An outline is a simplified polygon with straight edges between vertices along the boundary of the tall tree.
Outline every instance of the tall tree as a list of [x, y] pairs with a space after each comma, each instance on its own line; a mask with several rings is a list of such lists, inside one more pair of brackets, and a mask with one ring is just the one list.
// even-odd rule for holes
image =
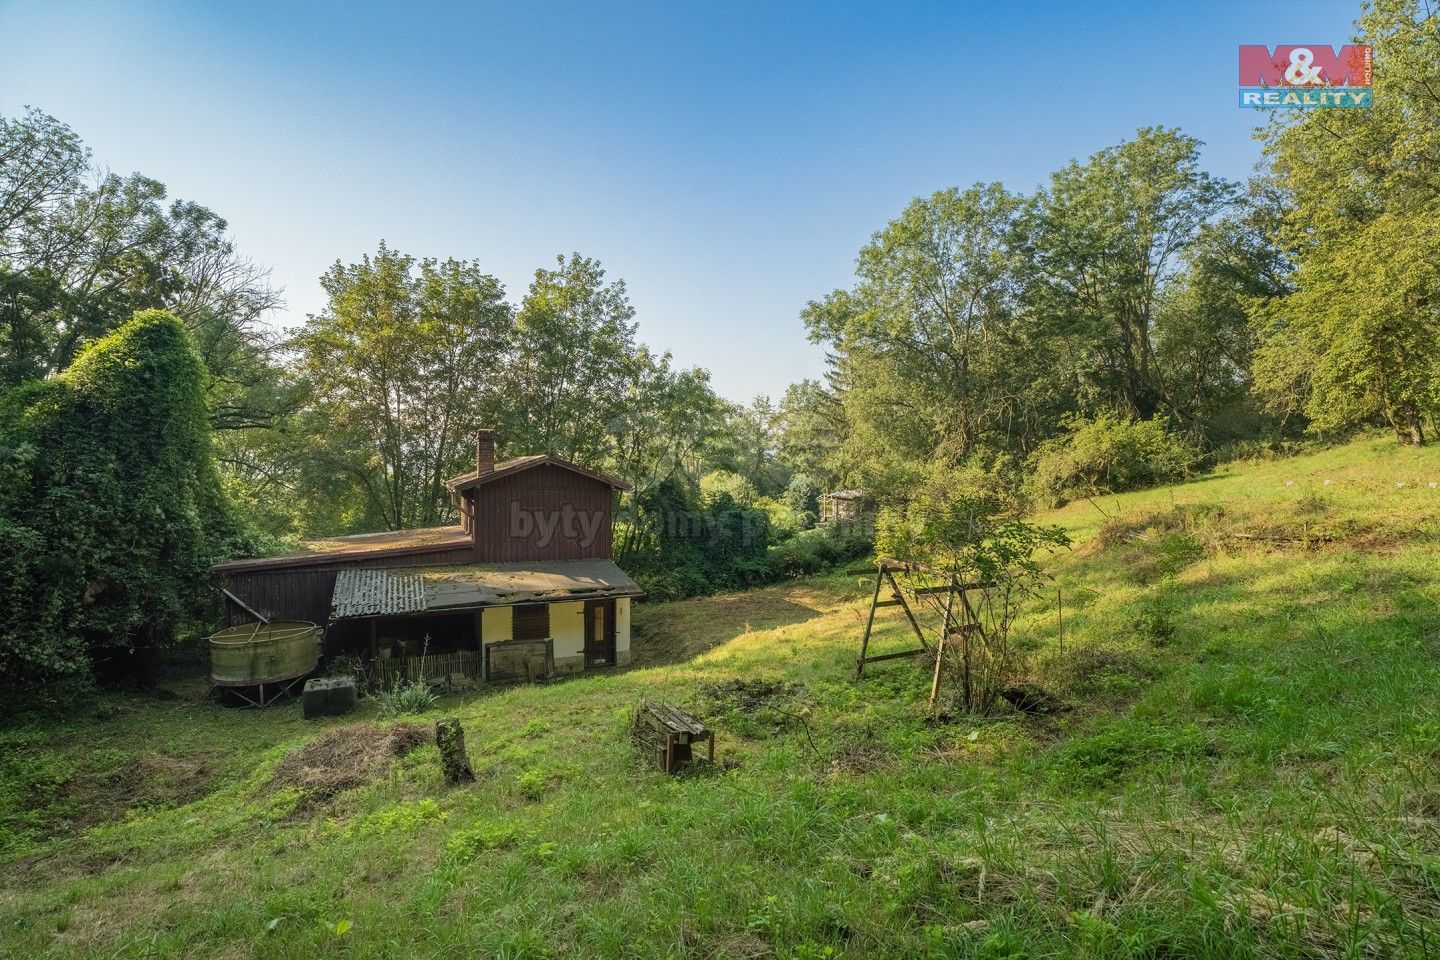
[[837, 375], [845, 381], [845, 410], [851, 429], [848, 446], [864, 448], [865, 455], [844, 454], [861, 475], [889, 476], [879, 483], [905, 485], [906, 464], [960, 463], [981, 450], [1023, 446], [1030, 421], [1053, 405], [1055, 357], [1020, 310], [1026, 264], [1017, 251], [1017, 221], [1023, 202], [995, 183], [962, 190], [950, 189], [913, 201], [899, 217], [881, 230], [859, 254], [856, 287], [809, 304], [803, 316], [813, 339], [831, 346]]
[[[1252, 435], [1265, 426], [1265, 418], [1256, 411], [1252, 393], [1252, 357], [1255, 346], [1254, 330], [1247, 311], [1256, 300], [1283, 295], [1289, 290], [1291, 260], [1276, 242], [1276, 230], [1284, 215], [1287, 198], [1269, 177], [1252, 179], [1245, 199], [1218, 221], [1205, 227], [1184, 255], [1182, 272], [1161, 292], [1155, 311], [1154, 337], [1156, 371], [1166, 413], [1192, 441], [1210, 446]], [[1274, 425], [1284, 427], [1283, 416]]]
[[54, 118], [33, 109], [18, 117], [0, 117], [0, 387], [40, 378], [65, 370], [85, 343], [109, 333], [140, 309], [166, 309], [186, 323], [208, 369], [212, 423], [223, 429], [267, 424], [291, 405], [293, 398], [280, 388], [271, 355], [278, 344], [259, 321], [280, 302], [265, 271], [236, 253], [223, 219], [199, 204], [167, 198], [165, 185], [136, 173], [125, 177], [98, 172], [75, 132]]
[[1254, 363], [1257, 387], [1277, 412], [1301, 408], [1315, 429], [1335, 429], [1382, 419], [1406, 445], [1424, 443], [1426, 426], [1440, 413], [1440, 217], [1440, 21], [1435, 9], [1409, 0], [1378, 0], [1359, 18], [1360, 41], [1375, 46], [1374, 92], [1372, 109], [1306, 111], [1295, 117], [1278, 119], [1261, 133], [1269, 159], [1293, 202], [1280, 234], [1297, 259], [1293, 293], [1255, 304], [1252, 313], [1262, 341]]
[[569, 258], [559, 257], [555, 269], [538, 269], [517, 314], [514, 346], [506, 372], [505, 436], [519, 449], [549, 452], [570, 460], [597, 461], [606, 453], [607, 425], [623, 415], [623, 396], [636, 346], [634, 316], [623, 281], [607, 283], [600, 262], [573, 253]]
[[612, 449], [604, 462], [614, 473], [634, 484], [637, 496], [670, 478], [698, 473], [703, 452], [725, 427], [725, 404], [710, 389], [708, 373], [702, 369], [674, 370], [669, 353], [657, 355], [640, 345], [626, 364], [626, 374], [618, 411], [604, 427]]
[[1053, 333], [1070, 341], [1080, 361], [1084, 384], [1095, 397], [1086, 406], [1106, 405], [1122, 416], [1148, 418], [1159, 410], [1165, 393], [1155, 368], [1154, 322], [1162, 288], [1205, 225], [1228, 207], [1236, 195], [1233, 185], [1200, 169], [1198, 141], [1173, 129], [1142, 128], [1133, 139], [1094, 154], [1084, 165], [1073, 161], [1051, 177], [1050, 184], [1030, 204], [1021, 232], [1034, 281], [1028, 290], [1029, 310], [1047, 323]]
[[375, 255], [349, 265], [336, 263], [321, 281], [330, 301], [323, 312], [312, 316], [293, 340], [301, 373], [311, 389], [310, 408], [325, 428], [317, 440], [319, 458], [339, 467], [366, 503], [368, 511], [390, 529], [433, 525], [451, 517], [442, 481], [471, 462], [474, 430], [491, 420], [498, 408], [501, 363], [512, 337], [512, 315], [499, 282], [472, 263], [415, 259], [381, 245]]
[[818, 380], [805, 379], [788, 387], [780, 406], [782, 429], [779, 441], [778, 459], [794, 474], [802, 475], [829, 489], [838, 480], [840, 467], [837, 457], [848, 430], [843, 399], [830, 387]]

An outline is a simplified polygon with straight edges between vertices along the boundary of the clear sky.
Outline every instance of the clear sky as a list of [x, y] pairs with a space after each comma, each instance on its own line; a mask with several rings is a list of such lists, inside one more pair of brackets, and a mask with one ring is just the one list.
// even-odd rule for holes
[[479, 260], [518, 301], [534, 269], [571, 250], [595, 257], [628, 285], [643, 341], [709, 370], [720, 393], [741, 401], [821, 371], [821, 354], [806, 339], [798, 314], [806, 301], [850, 282], [856, 252], [915, 195], [986, 179], [1028, 192], [1058, 165], [1121, 140], [1145, 124], [1175, 125], [1206, 142], [1207, 168], [1229, 177], [1245, 177], [1260, 155], [1250, 133], [1257, 114], [1236, 107], [1237, 44], [1339, 43], [1349, 38], [1359, 2], [1286, 2], [815, 3], [657, 2], [652, 4], [263, 2], [259, 3], [0, 0], [0, 114], [35, 105], [69, 123], [111, 170], [143, 172], [227, 217], [241, 251], [270, 267], [289, 304], [275, 322], [291, 327], [324, 304], [317, 278], [335, 259], [354, 260], [384, 241], [411, 254]]

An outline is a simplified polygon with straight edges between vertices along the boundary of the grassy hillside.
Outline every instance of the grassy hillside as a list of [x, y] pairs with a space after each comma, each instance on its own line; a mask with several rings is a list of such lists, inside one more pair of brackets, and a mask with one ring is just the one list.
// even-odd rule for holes
[[[479, 783], [453, 791], [440, 784], [435, 750], [383, 726], [302, 722], [294, 706], [263, 712], [227, 710], [202, 701], [200, 684], [174, 685], [180, 700], [100, 699], [72, 721], [23, 723], [0, 733], [0, 956], [158, 957], [947, 956], [1426, 956], [1440, 951], [1440, 451], [1367, 440], [1307, 457], [1228, 467], [1182, 486], [1070, 505], [1053, 515], [1078, 541], [1052, 564], [1066, 609], [1062, 644], [1052, 596], [1026, 613], [1020, 633], [1033, 652], [1034, 677], [1073, 708], [1051, 716], [927, 721], [925, 664], [895, 660], [856, 683], [852, 671], [869, 583], [843, 573], [741, 595], [643, 607], [636, 614], [638, 667], [627, 672], [446, 698], [441, 709], [465, 722]], [[673, 780], [640, 766], [626, 736], [632, 707], [646, 695], [692, 707], [718, 729], [721, 769]], [[904, 644], [898, 616], [886, 618], [879, 646]]]

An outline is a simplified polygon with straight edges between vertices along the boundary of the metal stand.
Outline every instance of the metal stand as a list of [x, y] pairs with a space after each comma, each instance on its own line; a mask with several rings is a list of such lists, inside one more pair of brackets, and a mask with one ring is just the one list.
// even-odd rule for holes
[[[290, 693], [294, 686], [304, 680], [312, 671], [308, 671], [291, 677], [273, 678], [250, 684], [217, 683], [212, 680], [212, 692], [217, 689], [229, 690], [250, 707], [264, 708]], [[254, 689], [257, 695], [253, 699], [242, 691]]]

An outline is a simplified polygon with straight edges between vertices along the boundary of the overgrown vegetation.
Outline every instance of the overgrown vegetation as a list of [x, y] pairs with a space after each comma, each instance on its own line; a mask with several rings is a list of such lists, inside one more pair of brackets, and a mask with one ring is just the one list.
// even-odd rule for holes
[[913, 201], [859, 252], [854, 285], [818, 299], [804, 313], [811, 337], [832, 355], [826, 382], [800, 384], [786, 397], [797, 468], [902, 502], [917, 483], [980, 468], [1012, 492], [1029, 492], [1040, 504], [1166, 482], [1240, 444], [1272, 449], [1306, 436], [1343, 437], [1346, 431], [1387, 425], [1404, 444], [1423, 443], [1440, 413], [1439, 322], [1435, 178], [1414, 175], [1440, 151], [1440, 14], [1415, 0], [1382, 0], [1364, 7], [1355, 41], [1374, 45], [1377, 109], [1281, 111], [1261, 130], [1266, 166], [1246, 184], [1228, 182], [1202, 169], [1199, 142], [1179, 130], [1154, 127], [1056, 171], [1042, 188], [1026, 197], [995, 183], [947, 189]]
[[942, 668], [959, 688], [961, 705], [968, 711], [986, 715], [997, 709], [1003, 696], [1023, 678], [1026, 667], [1023, 651], [1011, 641], [1011, 630], [1026, 601], [1035, 598], [1047, 578], [1042, 565], [1053, 551], [1069, 545], [1069, 536], [1060, 528], [1000, 515], [993, 503], [938, 487], [924, 488], [905, 508], [889, 508], [882, 514], [876, 544], [879, 556], [915, 566], [906, 576], [911, 590], [923, 584], [925, 589], [952, 588], [944, 593], [913, 592], [914, 605], [932, 608], [940, 625], [933, 635], [938, 646], [942, 632], [958, 631], [945, 639]]
[[1031, 458], [1032, 473], [1026, 484], [1035, 501], [1048, 506], [1060, 505], [1072, 498], [1141, 489], [1184, 478], [1200, 457], [1182, 438], [1168, 431], [1161, 420], [1122, 420], [1105, 412], [1092, 419], [1069, 422], [1070, 432], [1042, 443]]
[[[428, 727], [378, 726], [351, 718], [304, 724], [292, 709], [236, 711], [201, 701], [190, 679], [168, 700], [101, 695], [69, 719], [29, 718], [0, 730], [0, 956], [210, 956], [243, 951], [261, 957], [441, 955], [822, 956], [1430, 956], [1440, 929], [1435, 882], [1440, 735], [1430, 715], [1440, 688], [1440, 594], [1433, 574], [1440, 513], [1440, 456], [1367, 439], [1307, 456], [1228, 466], [1186, 485], [1103, 497], [1074, 503], [1035, 522], [1064, 527], [1076, 543], [1051, 565], [1065, 604], [1062, 640], [1052, 592], [1025, 605], [1012, 630], [1035, 681], [1072, 708], [1047, 714], [927, 720], [928, 663], [899, 660], [852, 679], [869, 579], [840, 573], [739, 594], [636, 607], [636, 647], [643, 669], [444, 698], [442, 711], [463, 721], [479, 781], [473, 788], [445, 789]], [[670, 779], [641, 764], [627, 737], [635, 703], [647, 696], [690, 707], [718, 730], [719, 771]], [[897, 610], [888, 611], [875, 644], [880, 651], [914, 643]]]
[[[381, 243], [373, 255], [335, 265], [320, 279], [328, 302], [283, 343], [261, 322], [277, 300], [262, 271], [235, 254], [222, 218], [141, 176], [100, 176], [76, 133], [38, 110], [0, 120], [0, 383], [21, 389], [67, 369], [84, 347], [144, 308], [170, 308], [187, 326], [208, 374], [205, 399], [225, 493], [250, 522], [280, 539], [455, 522], [443, 480], [472, 468], [474, 430], [498, 426], [503, 455], [546, 451], [631, 481], [616, 534], [617, 559], [663, 598], [752, 586], [846, 560], [862, 548], [856, 538], [813, 532], [822, 491], [863, 488], [878, 505], [902, 509], [927, 485], [978, 490], [1008, 513], [1172, 481], [1240, 450], [1286, 450], [1301, 440], [1386, 424], [1403, 443], [1423, 443], [1440, 407], [1434, 179], [1414, 175], [1440, 143], [1435, 13], [1411, 0], [1383, 0], [1361, 13], [1358, 35], [1375, 47], [1378, 83], [1374, 110], [1296, 111], [1260, 131], [1267, 167], [1241, 185], [1205, 171], [1199, 141], [1179, 130], [1154, 126], [1056, 170], [1029, 196], [996, 183], [946, 189], [912, 201], [859, 252], [854, 285], [811, 302], [802, 321], [831, 359], [825, 379], [794, 384], [778, 402], [728, 403], [715, 394], [703, 369], [682, 369], [643, 346], [625, 284], [580, 253], [558, 258], [512, 298], [481, 262], [413, 257]], [[35, 522], [14, 547], [34, 553]]]
[[223, 500], [211, 452], [205, 400], [206, 374], [189, 335], [176, 318], [150, 310], [85, 348], [63, 375], [10, 392], [0, 402], [0, 591], [0, 674], [13, 689], [88, 679], [93, 671], [125, 674], [174, 641], [181, 625], [209, 608], [201, 586], [207, 565], [236, 551], [255, 549]]
[[410, 683], [400, 683], [388, 690], [378, 692], [375, 696], [380, 716], [389, 718], [405, 714], [414, 714], [423, 713], [433, 708], [438, 702], [438, 697], [423, 680]]

